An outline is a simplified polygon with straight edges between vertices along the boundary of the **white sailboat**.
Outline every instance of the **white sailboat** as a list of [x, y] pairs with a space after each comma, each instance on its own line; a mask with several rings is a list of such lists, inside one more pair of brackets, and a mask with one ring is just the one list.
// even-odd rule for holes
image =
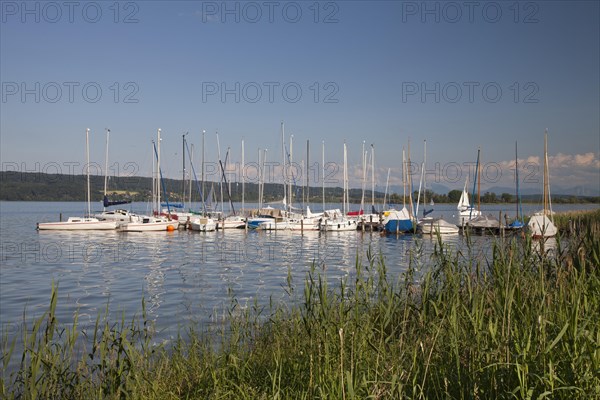
[[547, 144], [547, 128], [544, 137], [544, 164], [543, 187], [543, 210], [533, 215], [528, 222], [528, 230], [534, 238], [547, 238], [556, 236], [557, 232], [557, 229], [553, 222], [551, 201], [550, 198], [549, 175], [548, 165]]
[[432, 221], [434, 217], [430, 217], [426, 216], [434, 211], [433, 209], [427, 210], [426, 207], [427, 204], [426, 199], [427, 188], [425, 171], [426, 169], [426, 140], [424, 140], [424, 154], [423, 161], [421, 165], [421, 178], [419, 184], [419, 188], [417, 198], [415, 215], [416, 215], [418, 219], [419, 212], [419, 208], [421, 203], [421, 193], [423, 193], [423, 203], [422, 201], [423, 209], [423, 217], [419, 219], [419, 223], [423, 222], [424, 223]]
[[191, 230], [195, 231], [206, 232], [216, 231], [217, 227], [215, 220], [209, 217], [198, 217], [200, 218], [195, 218], [190, 222], [190, 226]]
[[422, 221], [419, 225], [420, 229], [423, 234], [455, 234], [459, 233], [459, 227], [456, 225], [444, 220], [440, 218], [438, 219], [430, 219], [432, 220]]
[[131, 222], [123, 224], [119, 229], [120, 231], [125, 232], [138, 232], [161, 231], [172, 231], [177, 229], [178, 222], [169, 220], [163, 217], [149, 216], [141, 216], [140, 221]]
[[[457, 234], [459, 230], [458, 226], [441, 218], [428, 217], [427, 215], [433, 212], [433, 209], [427, 210], [426, 207], [426, 196], [427, 190], [425, 169], [426, 171], [426, 141], [424, 141], [424, 157], [421, 170], [421, 180], [423, 188], [423, 217], [419, 222], [418, 226], [421, 232], [425, 234]], [[418, 198], [417, 202], [417, 216], [420, 199]], [[419, 193], [418, 197], [421, 195], [421, 182], [419, 188]], [[430, 205], [433, 206], [433, 200], [432, 198]]]
[[[188, 132], [182, 134], [182, 193], [181, 202], [169, 204], [173, 209], [169, 213], [172, 218], [178, 220], [178, 228], [185, 229], [188, 225], [188, 224], [195, 215], [190, 211], [185, 211], [186, 205], [185, 206], [186, 190], [185, 191], [186, 183], [186, 153], [187, 145], [186, 136], [190, 133]], [[189, 157], [191, 162], [192, 155], [190, 153]]]
[[374, 148], [374, 144], [371, 144], [370, 164], [371, 170], [371, 204], [370, 211], [366, 211], [363, 207], [367, 171], [369, 166], [368, 159], [368, 154], [364, 149], [364, 141], [363, 143], [363, 193], [361, 201], [361, 208], [358, 214], [356, 214], [359, 221], [359, 228], [367, 226], [369, 230], [374, 230], [379, 223], [380, 217], [375, 207], [375, 164], [374, 160], [375, 156]]
[[306, 208], [306, 215], [294, 218], [290, 218], [288, 221], [288, 229], [298, 231], [319, 231], [319, 223], [323, 216], [323, 213], [312, 213], [308, 205]]
[[37, 223], [37, 230], [113, 230], [117, 228], [117, 221], [101, 221], [94, 217], [90, 217], [91, 213], [90, 192], [89, 163], [89, 134], [90, 130], [89, 127], [86, 131], [86, 154], [87, 190], [86, 194], [87, 206], [87, 215], [84, 217], [69, 217], [67, 221], [52, 222], [44, 223]]
[[141, 220], [140, 216], [127, 210], [121, 209], [108, 210], [107, 207], [114, 205], [126, 204], [131, 202], [130, 200], [126, 201], [109, 201], [107, 192], [108, 188], [108, 155], [109, 147], [110, 129], [106, 129], [106, 139], [105, 162], [104, 192], [103, 203], [104, 207], [102, 212], [93, 216], [100, 220], [115, 221], [121, 223]]
[[464, 188], [457, 206], [461, 220], [467, 220], [475, 217], [481, 215], [481, 211], [474, 208], [474, 205], [471, 205], [469, 201], [469, 196], [467, 190], [469, 179], [467, 174], [465, 182]]
[[258, 195], [259, 202], [258, 209], [252, 211], [247, 218], [247, 225], [249, 229], [257, 229], [261, 223], [270, 221], [274, 218], [281, 215], [282, 210], [273, 208], [269, 206], [263, 208], [264, 179], [264, 175], [267, 153], [267, 149], [263, 149], [261, 159], [261, 151], [259, 148], [258, 153], [258, 181], [259, 197]]
[[348, 183], [347, 160], [347, 152], [346, 143], [344, 143], [344, 159], [343, 182], [343, 213], [338, 210], [331, 211], [331, 210], [323, 212], [325, 218], [321, 221], [320, 230], [323, 231], [356, 231], [358, 228], [358, 223], [356, 219], [351, 219], [347, 217], [348, 201]]
[[[254, 226], [259, 229], [264, 230], [290, 230], [290, 218], [301, 218], [301, 214], [295, 214], [291, 212], [291, 193], [291, 182], [287, 182], [288, 178], [287, 176], [288, 170], [287, 153], [285, 143], [285, 133], [284, 124], [282, 120], [281, 125], [281, 143], [283, 167], [282, 171], [283, 185], [283, 201], [282, 199], [283, 208], [279, 215], [273, 215], [273, 218], [268, 218], [263, 221], [254, 218], [249, 222], [249, 226]], [[293, 134], [290, 138], [290, 146], [293, 139]], [[289, 195], [289, 205], [288, 202], [288, 193]]]
[[477, 184], [477, 201], [478, 207], [477, 209], [478, 215], [474, 217], [474, 213], [475, 209], [469, 210], [470, 214], [469, 219], [463, 218], [464, 226], [466, 226], [473, 230], [481, 232], [497, 232], [500, 228], [500, 222], [491, 215], [483, 215], [480, 210], [480, 194], [481, 176], [480, 149], [478, 149], [478, 153], [476, 165], [476, 170], [474, 186]]
[[241, 210], [239, 214], [230, 215], [226, 217], [226, 218], [219, 222], [219, 229], [234, 229], [245, 228], [246, 224], [246, 218], [243, 216], [245, 208], [245, 153], [244, 140], [242, 137], [241, 144], [241, 163], [242, 167], [241, 171], [242, 185], [242, 195]]
[[[157, 215], [149, 216], [141, 216], [140, 220], [126, 223], [120, 226], [119, 230], [126, 232], [137, 232], [160, 231], [172, 231], [178, 228], [178, 221], [174, 221], [166, 217], [159, 215], [161, 203], [160, 198], [160, 180], [161, 176], [160, 171], [160, 146], [161, 136], [160, 138], [161, 129], [158, 129], [157, 138], [158, 145], [156, 148], [153, 141], [153, 151], [156, 155], [156, 168], [153, 167], [153, 182], [152, 193], [153, 201], [156, 212]], [[154, 157], [153, 160], [154, 165]]]
[[404, 149], [402, 150], [403, 200], [403, 207], [400, 211], [393, 209], [384, 212], [384, 217], [382, 223], [387, 233], [414, 233], [417, 222], [413, 212], [412, 190], [410, 188], [408, 192], [409, 208], [406, 207], [406, 198], [407, 186], [412, 189], [412, 183], [411, 174], [408, 173], [408, 165], [410, 165], [410, 141], [409, 144], [408, 159], [405, 159], [405, 154]]
[[[185, 148], [190, 156], [190, 168], [198, 187], [198, 190], [202, 198], [202, 212], [197, 213], [190, 212], [184, 217], [185, 221], [183, 223], [185, 227], [194, 231], [209, 232], [224, 228], [224, 223], [229, 218], [226, 218], [224, 222], [222, 219], [222, 212], [218, 211], [208, 211], [202, 190], [197, 181], [196, 173], [192, 159], [193, 159], [193, 152], [189, 152], [187, 144], [184, 140]], [[203, 130], [202, 151], [203, 156], [202, 165], [202, 171], [204, 171], [204, 132]], [[190, 199], [189, 203], [191, 204], [191, 196], [192, 192], [190, 187]], [[182, 218], [180, 214], [179, 220], [182, 225]], [[214, 194], [211, 186], [211, 198]]]

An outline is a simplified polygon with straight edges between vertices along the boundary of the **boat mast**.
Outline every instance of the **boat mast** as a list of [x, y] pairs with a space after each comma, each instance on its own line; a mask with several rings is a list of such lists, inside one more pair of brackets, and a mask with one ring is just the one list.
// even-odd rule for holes
[[[426, 141], [424, 141], [424, 156], [423, 161], [421, 165], [421, 175], [419, 183], [419, 188], [417, 196], [416, 210], [415, 214], [418, 218], [420, 202], [421, 191], [423, 188], [423, 193], [425, 189], [425, 180], [424, 175], [425, 163]], [[425, 195], [423, 195], [423, 199], [424, 209], [425, 211]]]
[[[362, 190], [360, 208], [361, 211], [364, 210], [365, 186], [366, 188], [366, 168], [367, 162], [365, 148], [365, 141], [363, 140], [361, 157], [362, 159]], [[359, 212], [360, 215], [360, 211]]]
[[262, 176], [261, 152], [261, 150], [259, 147], [257, 153], [257, 166], [258, 186], [258, 209], [260, 210], [262, 207], [262, 188], [261, 184]]
[[244, 150], [244, 138], [242, 138], [241, 143], [241, 168], [242, 190], [242, 208], [241, 212], [243, 216], [244, 213], [245, 201], [245, 171]]
[[383, 210], [385, 210], [386, 203], [388, 190], [389, 181], [390, 171], [392, 169], [388, 168], [386, 183], [384, 196], [383, 205]]
[[518, 167], [518, 152], [517, 141], [515, 141], [515, 169], [516, 191], [516, 195], [517, 199], [516, 204], [516, 220], [519, 221], [521, 201], [520, 200], [519, 182]]
[[90, 217], [91, 213], [90, 196], [90, 188], [89, 167], [90, 167], [89, 162], [89, 133], [90, 129], [88, 127], [86, 130], [86, 161], [87, 183], [87, 217]]
[[307, 149], [306, 168], [306, 204], [308, 205], [310, 202], [310, 194], [309, 190], [310, 186], [309, 187], [310, 182], [309, 181], [309, 171], [310, 167], [309, 160], [309, 148], [310, 150], [309, 140], [307, 140], [307, 144], [306, 151]]
[[201, 189], [202, 193], [201, 194], [203, 203], [205, 203], [205, 178], [204, 174], [205, 154], [205, 130], [203, 130], [202, 133], [202, 147], [201, 151], [202, 155], [201, 170]]
[[[107, 189], [108, 169], [108, 157], [109, 143], [109, 139], [110, 129], [106, 129], [106, 140], [105, 161], [105, 167], [104, 188], [104, 197], [108, 196], [107, 195]], [[106, 211], [106, 207], [104, 205], [103, 210]]]
[[344, 142], [344, 146], [343, 147], [344, 151], [343, 156], [344, 167], [343, 174], [343, 216], [346, 217], [347, 211], [347, 206], [346, 208], [347, 202], [347, 157], [346, 142]]
[[261, 205], [261, 209], [264, 205], [264, 195], [265, 177], [264, 172], [265, 174], [265, 169], [267, 157], [267, 153], [268, 149], [264, 149], [263, 154], [262, 164], [261, 173], [261, 181], [260, 186], [261, 190], [260, 191], [261, 195], [260, 199]]
[[551, 201], [550, 196], [549, 173], [548, 159], [547, 138], [548, 134], [548, 130], [546, 127], [544, 138], [544, 214], [549, 216], [552, 222], [553, 222]]
[[422, 170], [423, 182], [423, 210], [425, 213], [426, 209], [426, 192], [427, 188], [426, 183], [426, 174], [425, 170], [426, 164], [426, 140], [424, 140], [424, 154]]
[[324, 139], [322, 142], [322, 201], [323, 213], [325, 210], [325, 148]]
[[285, 122], [281, 121], [281, 142], [283, 165], [283, 170], [282, 168], [283, 174], [283, 205], [285, 210], [287, 207], [287, 203], [286, 199], [287, 189], [286, 182], [287, 178], [286, 161], [285, 142], [284, 123]]
[[[479, 179], [479, 170], [480, 152], [480, 148], [478, 148], [477, 158], [476, 165], [475, 176], [473, 185], [472, 198], [474, 204], [475, 192]], [[471, 218], [474, 206], [475, 205], [471, 206], [470, 205], [470, 210], [469, 217]], [[478, 211], [479, 209], [479, 198], [478, 200]], [[466, 187], [466, 182], [465, 185]]]
[[[191, 209], [192, 197], [192, 174], [189, 174], [189, 203]], [[194, 146], [193, 142], [190, 146], [191, 147], [190, 162], [190, 170], [194, 169], [193, 168], [194, 147]], [[194, 174], [195, 176], [195, 171]]]
[[228, 201], [229, 199], [230, 210], [233, 216], [234, 214], [235, 216], [235, 211], [232, 199], [231, 197], [230, 182], [227, 181], [226, 174], [225, 172], [229, 156], [229, 154], [230, 148], [228, 148], [225, 159], [225, 167], [221, 160], [219, 160], [220, 169], [222, 174], [222, 181], [224, 182], [227, 193]]
[[374, 149], [374, 144], [371, 144], [371, 163], [372, 163], [371, 167], [372, 195], [372, 203], [372, 207], [371, 211], [373, 211], [375, 202], [375, 165], [374, 160], [375, 156]]
[[[220, 179], [220, 191], [221, 211], [222, 215], [224, 212], [224, 205], [223, 200], [224, 202], [223, 193], [223, 179]], [[221, 162], [221, 157], [220, 144], [218, 130], [216, 133], [217, 142], [218, 154], [218, 160], [220, 164]]]
[[295, 185], [295, 180], [293, 176], [293, 171], [292, 167], [293, 163], [293, 140], [294, 134], [290, 135], [290, 147], [288, 167], [288, 173], [286, 173], [286, 177], [291, 176], [290, 180], [288, 183], [289, 200], [288, 201], [288, 208], [290, 212], [292, 211], [293, 197], [292, 199], [293, 194], [293, 190], [292, 186], [293, 182]]
[[406, 203], [406, 169], [405, 150], [403, 146], [402, 153], [402, 172], [403, 192], [403, 208], [405, 207]]
[[[233, 204], [231, 198], [232, 188], [232, 184], [231, 180], [227, 181], [226, 176], [224, 173], [224, 179], [227, 185], [227, 193], [231, 204], [230, 204], [233, 211]], [[229, 169], [229, 163], [230, 147], [228, 147], [225, 159], [225, 170], [228, 171]]]
[[161, 130], [159, 127], [157, 134], [157, 163], [156, 167], [157, 181], [157, 205], [156, 205], [158, 214], [159, 216], [161, 212], [161, 208], [160, 192], [161, 188], [160, 187], [160, 150], [161, 134]]
[[477, 171], [478, 177], [477, 182], [478, 184], [477, 189], [478, 207], [478, 211], [480, 211], [480, 202], [481, 198], [480, 194], [481, 178], [481, 165], [479, 157], [479, 148], [478, 151], [478, 164], [477, 162], [478, 167]]
[[185, 163], [185, 149], [186, 141], [185, 137], [190, 132], [185, 132], [187, 133], [182, 134], [182, 184], [182, 203], [186, 202], [185, 201], [185, 170], [186, 172]]
[[154, 140], [151, 140], [152, 144], [152, 157], [151, 155], [152, 162], [152, 173], [151, 171], [152, 177], [152, 207], [154, 207], [156, 203], [156, 180], [155, 159], [155, 144]]
[[409, 193], [410, 210], [409, 208], [411, 219], [415, 216], [414, 211], [413, 196], [412, 198], [413, 193], [412, 186], [412, 167], [410, 155], [410, 139], [408, 140], [407, 157], [407, 163], [408, 167], [407, 174], [407, 184], [409, 189]]

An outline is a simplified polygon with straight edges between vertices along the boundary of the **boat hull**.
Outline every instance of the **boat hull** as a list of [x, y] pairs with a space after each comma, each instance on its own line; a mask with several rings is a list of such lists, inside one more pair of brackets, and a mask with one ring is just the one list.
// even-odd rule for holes
[[459, 233], [459, 228], [455, 225], [441, 219], [439, 220], [428, 221], [420, 225], [421, 232], [424, 234], [455, 234]]
[[244, 219], [242, 217], [238, 217], [230, 218], [232, 217], [228, 217], [223, 220], [218, 221], [217, 225], [217, 229], [237, 229], [244, 228], [246, 223]]
[[499, 221], [491, 216], [485, 215], [480, 215], [464, 223], [464, 225], [469, 229], [480, 232], [491, 232], [493, 233], [497, 232], [501, 229], [501, 225]]
[[289, 221], [289, 229], [296, 231], [319, 231], [319, 224], [318, 219], [312, 218], [306, 218], [302, 220], [295, 220]]
[[123, 232], [139, 232], [160, 231], [164, 231], [173, 230], [177, 229], [178, 221], [144, 221], [140, 222], [133, 222], [127, 223], [121, 226], [119, 230]]
[[217, 227], [217, 225], [215, 221], [209, 218], [201, 218], [199, 219], [193, 220], [190, 224], [191, 230], [196, 231], [207, 232], [216, 231]]
[[270, 222], [274, 220], [274, 218], [264, 217], [266, 218], [259, 217], [255, 217], [257, 218], [252, 218], [248, 220], [248, 228], [251, 229], [257, 229], [261, 223], [268, 222]]
[[36, 226], [38, 230], [116, 230], [118, 223], [115, 221], [100, 221], [95, 218], [71, 218], [64, 222], [58, 222], [40, 223]]
[[541, 238], [554, 237], [557, 233], [557, 229], [553, 222], [545, 215], [533, 215], [530, 219], [527, 226], [528, 230], [534, 238]]
[[333, 231], [356, 231], [358, 228], [358, 224], [356, 220], [349, 220], [343, 219], [345, 220], [326, 220], [322, 222], [320, 229], [322, 231], [330, 232]]
[[386, 232], [390, 233], [403, 232], [401, 233], [413, 232], [415, 227], [414, 222], [409, 219], [404, 219], [400, 220], [396, 219], [389, 219], [385, 224], [385, 228]]
[[286, 230], [290, 229], [290, 225], [288, 221], [287, 220], [281, 221], [270, 220], [270, 221], [261, 222], [257, 227], [256, 229], [265, 230]]
[[136, 222], [141, 220], [141, 217], [139, 215], [133, 214], [126, 210], [112, 210], [110, 211], [105, 211], [101, 213], [94, 215], [94, 217], [101, 221], [116, 221], [120, 223], [127, 222]]

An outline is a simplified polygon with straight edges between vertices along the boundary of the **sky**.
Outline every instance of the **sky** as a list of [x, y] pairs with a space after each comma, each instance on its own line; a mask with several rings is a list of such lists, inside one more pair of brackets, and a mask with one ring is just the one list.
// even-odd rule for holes
[[[96, 173], [104, 173], [105, 131], [110, 128], [110, 173], [128, 176], [151, 176], [152, 142], [161, 128], [161, 166], [166, 177], [182, 176], [182, 134], [194, 148], [195, 169], [199, 172], [203, 130], [207, 168], [214, 170], [218, 158], [217, 135], [222, 159], [230, 147], [230, 179], [244, 169], [250, 181], [256, 178], [251, 166], [240, 169], [242, 139], [246, 164], [256, 165], [259, 149], [266, 150], [276, 183], [282, 162], [281, 125], [283, 121], [287, 151], [299, 166], [307, 159], [306, 147], [309, 140], [310, 185], [321, 186], [323, 142], [327, 186], [342, 186], [343, 146], [346, 142], [350, 185], [359, 188], [363, 180], [362, 148], [373, 149], [377, 190], [384, 190], [389, 169], [391, 186], [401, 184], [402, 153], [409, 154], [417, 181], [426, 143], [426, 181], [452, 189], [461, 188], [480, 152], [483, 169], [482, 187], [514, 187], [515, 141], [518, 145], [521, 186], [541, 189], [544, 132], [547, 128], [551, 185], [564, 191], [577, 186], [596, 194], [600, 189], [600, 3], [596, 1], [468, 2], [422, 1], [296, 1], [224, 2], [220, 1], [44, 2], [1, 1], [0, 76], [2, 87], [0, 118], [1, 170], [81, 174], [85, 160], [85, 131], [90, 128], [90, 156]], [[305, 180], [298, 168], [295, 178]]]

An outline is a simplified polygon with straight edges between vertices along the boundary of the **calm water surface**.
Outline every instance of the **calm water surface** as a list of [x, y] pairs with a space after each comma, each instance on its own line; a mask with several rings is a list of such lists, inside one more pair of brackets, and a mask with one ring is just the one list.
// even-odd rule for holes
[[[390, 279], [395, 280], [407, 267], [411, 256], [416, 257], [420, 265], [427, 265], [428, 256], [433, 250], [433, 241], [427, 236], [382, 236], [377, 233], [346, 232], [322, 234], [315, 232], [267, 232], [235, 230], [205, 233], [184, 231], [135, 233], [103, 232], [66, 232], [36, 231], [36, 222], [57, 221], [61, 212], [64, 218], [84, 215], [85, 203], [33, 202], [0, 202], [1, 265], [0, 270], [0, 326], [3, 334], [18, 335], [22, 327], [23, 311], [30, 318], [43, 313], [49, 305], [52, 281], [59, 287], [57, 318], [64, 323], [69, 323], [78, 312], [81, 327], [93, 326], [99, 313], [103, 313], [108, 305], [112, 317], [118, 320], [124, 315], [126, 321], [141, 314], [143, 297], [145, 298], [148, 317], [156, 323], [158, 339], [165, 340], [177, 335], [179, 329], [192, 323], [201, 329], [203, 325], [216, 322], [235, 298], [242, 308], [257, 300], [262, 306], [274, 302], [290, 302], [286, 289], [290, 276], [294, 286], [300, 289], [313, 261], [332, 285], [354, 273], [356, 256], [365, 263], [368, 248], [385, 258]], [[457, 223], [454, 205], [436, 205], [435, 215]], [[554, 210], [591, 209], [599, 205], [558, 205]], [[483, 255], [489, 249], [490, 238], [478, 237], [476, 241]], [[454, 247], [463, 245], [463, 236], [454, 235], [443, 239]], [[133, 211], [146, 213], [146, 204], [131, 205]], [[485, 209], [497, 217], [499, 205]], [[313, 205], [310, 209], [319, 210], [321, 205]]]

